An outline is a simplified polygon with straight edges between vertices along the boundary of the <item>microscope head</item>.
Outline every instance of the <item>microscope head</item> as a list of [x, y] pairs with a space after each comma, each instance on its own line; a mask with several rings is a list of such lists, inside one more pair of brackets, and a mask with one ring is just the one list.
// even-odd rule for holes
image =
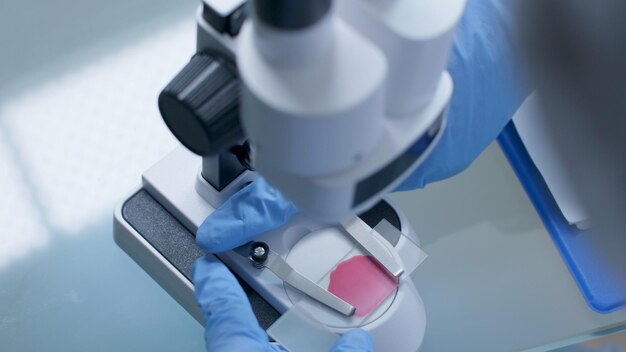
[[445, 0], [439, 5], [426, 0], [406, 0], [384, 1], [344, 0], [333, 5], [330, 0], [301, 1], [271, 0], [235, 1], [227, 9], [222, 2], [205, 0], [200, 15], [198, 53], [160, 95], [159, 104], [164, 120], [177, 138], [192, 151], [205, 157], [237, 153], [237, 159], [256, 171], [310, 217], [324, 222], [335, 223], [375, 205], [385, 193], [394, 189], [425, 159], [439, 139], [445, 127], [447, 106], [452, 94], [452, 81], [445, 69], [454, 31], [464, 9], [464, 0]]

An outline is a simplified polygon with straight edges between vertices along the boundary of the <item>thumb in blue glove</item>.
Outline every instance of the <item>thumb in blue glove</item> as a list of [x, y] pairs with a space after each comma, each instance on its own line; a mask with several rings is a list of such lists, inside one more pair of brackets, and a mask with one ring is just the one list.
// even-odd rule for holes
[[[199, 259], [194, 263], [193, 276], [196, 298], [203, 313], [205, 324], [205, 339], [208, 351], [212, 352], [249, 351], [287, 351], [280, 346], [270, 343], [268, 337], [259, 325], [243, 290], [227, 267], [213, 256], [209, 255]], [[363, 330], [355, 329], [341, 336], [330, 352], [368, 352], [373, 351], [373, 342], [369, 334]]]
[[234, 195], [207, 217], [196, 233], [196, 242], [201, 248], [210, 253], [220, 253], [245, 244], [261, 234], [285, 224], [294, 214], [298, 212], [297, 208], [278, 191], [267, 183], [264, 178], [260, 178]]

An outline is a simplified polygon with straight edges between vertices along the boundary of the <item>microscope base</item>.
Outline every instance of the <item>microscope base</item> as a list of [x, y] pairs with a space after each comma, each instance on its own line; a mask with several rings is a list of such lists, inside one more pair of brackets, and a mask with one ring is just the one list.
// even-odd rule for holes
[[[207, 200], [206, 192], [201, 192], [202, 183], [196, 179], [201, 162], [200, 158], [179, 147], [143, 174], [143, 185], [132, 193], [115, 211], [114, 236], [116, 243], [195, 318], [202, 323], [202, 315], [196, 303], [191, 275], [193, 261], [205, 254], [195, 243], [194, 233], [214, 208]], [[268, 271], [258, 274], [246, 260], [231, 251], [217, 256], [236, 274], [242, 275], [240, 281], [251, 303], [254, 312], [261, 326], [266, 330], [292, 305], [282, 283]], [[376, 331], [380, 331], [379, 338], [383, 330], [391, 329], [395, 331], [406, 329], [405, 322], [411, 320], [415, 329], [408, 345], [416, 347], [403, 350], [416, 350], [421, 342], [425, 320], [421, 299], [412, 285], [401, 288], [396, 295], [395, 311], [405, 312], [382, 319], [372, 317]], [[403, 214], [384, 200], [359, 217], [373, 229], [383, 219], [417, 243], [417, 239]], [[288, 227], [291, 233], [265, 241], [279, 253], [286, 251], [300, 238], [319, 225], [298, 215], [290, 222], [297, 226]], [[254, 173], [245, 172], [222, 192], [233, 193], [254, 177]], [[392, 246], [401, 246], [406, 240], [384, 238]], [[390, 318], [394, 323], [385, 324]], [[339, 328], [337, 332], [345, 331]]]
[[[194, 235], [144, 189], [140, 188], [135, 191], [116, 209], [114, 219], [114, 238], [116, 243], [171, 296], [192, 316], [200, 323], [203, 323], [202, 314], [196, 303], [191, 275], [193, 261], [205, 254], [196, 244]], [[266, 330], [281, 315], [246, 283], [238, 278], [251, 303], [254, 312], [261, 326]]]

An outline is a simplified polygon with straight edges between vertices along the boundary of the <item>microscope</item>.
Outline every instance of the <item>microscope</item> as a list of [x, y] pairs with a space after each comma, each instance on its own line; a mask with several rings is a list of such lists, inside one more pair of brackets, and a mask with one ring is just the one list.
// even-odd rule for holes
[[[216, 255], [241, 281], [261, 326], [280, 343], [298, 323], [296, 318], [280, 325], [281, 317], [296, 311], [324, 330], [337, 335], [359, 326], [371, 333], [378, 349], [386, 351], [418, 351], [423, 339], [426, 323], [425, 307], [409, 276], [426, 256], [419, 248], [419, 240], [403, 213], [383, 196], [398, 186], [430, 153], [445, 129], [447, 108], [453, 91], [453, 82], [445, 69], [455, 30], [464, 10], [465, 0], [301, 0], [204, 0], [197, 12], [197, 51], [159, 95], [158, 104], [165, 123], [182, 145], [145, 172], [141, 184], [115, 211], [114, 237], [117, 244], [199, 321], [203, 318], [194, 300], [191, 263], [204, 254], [195, 243], [194, 233], [212, 211], [261, 175], [296, 205], [300, 212], [284, 225], [240, 247]], [[298, 350], [299, 346], [284, 343], [288, 349]]]

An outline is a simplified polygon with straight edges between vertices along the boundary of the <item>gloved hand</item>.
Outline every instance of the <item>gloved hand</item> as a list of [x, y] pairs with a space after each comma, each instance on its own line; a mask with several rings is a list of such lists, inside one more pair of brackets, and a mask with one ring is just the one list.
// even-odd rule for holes
[[431, 154], [397, 190], [409, 190], [423, 187], [427, 184], [454, 176], [467, 168], [478, 156], [501, 132], [530, 92], [529, 87], [520, 79], [521, 71], [515, 46], [516, 40], [515, 8], [516, 2], [512, 0], [468, 0], [465, 12], [456, 33], [453, 46], [448, 63], [448, 69], [454, 81], [454, 90], [449, 109], [447, 126], [440, 141]]
[[[448, 124], [440, 142], [429, 157], [397, 190], [406, 190], [424, 187], [426, 184], [450, 177], [464, 170], [497, 136], [526, 97], [528, 91], [519, 82], [517, 57], [512, 46], [513, 38], [514, 0], [469, 0], [463, 17], [457, 31], [449, 61], [448, 69], [454, 79], [455, 87], [448, 116]], [[208, 218], [198, 231], [197, 240], [201, 247], [211, 253], [219, 253], [243, 244], [260, 234], [283, 224], [297, 211], [293, 204], [261, 179], [255, 182], [234, 196]]]
[[244, 244], [261, 234], [284, 224], [298, 211], [296, 207], [278, 191], [267, 183], [264, 178], [260, 178], [244, 188], [230, 198], [217, 209], [205, 220], [196, 233], [196, 242], [203, 249], [209, 253], [220, 253], [234, 248]]
[[[258, 324], [243, 290], [229, 270], [218, 260], [212, 256], [207, 256], [196, 260], [193, 270], [193, 277], [196, 297], [203, 313], [205, 324], [205, 339], [208, 352], [255, 351], [287, 351], [278, 345], [269, 342], [268, 337]], [[330, 352], [370, 352], [374, 350], [372, 338], [363, 330], [355, 329], [341, 336]]]

